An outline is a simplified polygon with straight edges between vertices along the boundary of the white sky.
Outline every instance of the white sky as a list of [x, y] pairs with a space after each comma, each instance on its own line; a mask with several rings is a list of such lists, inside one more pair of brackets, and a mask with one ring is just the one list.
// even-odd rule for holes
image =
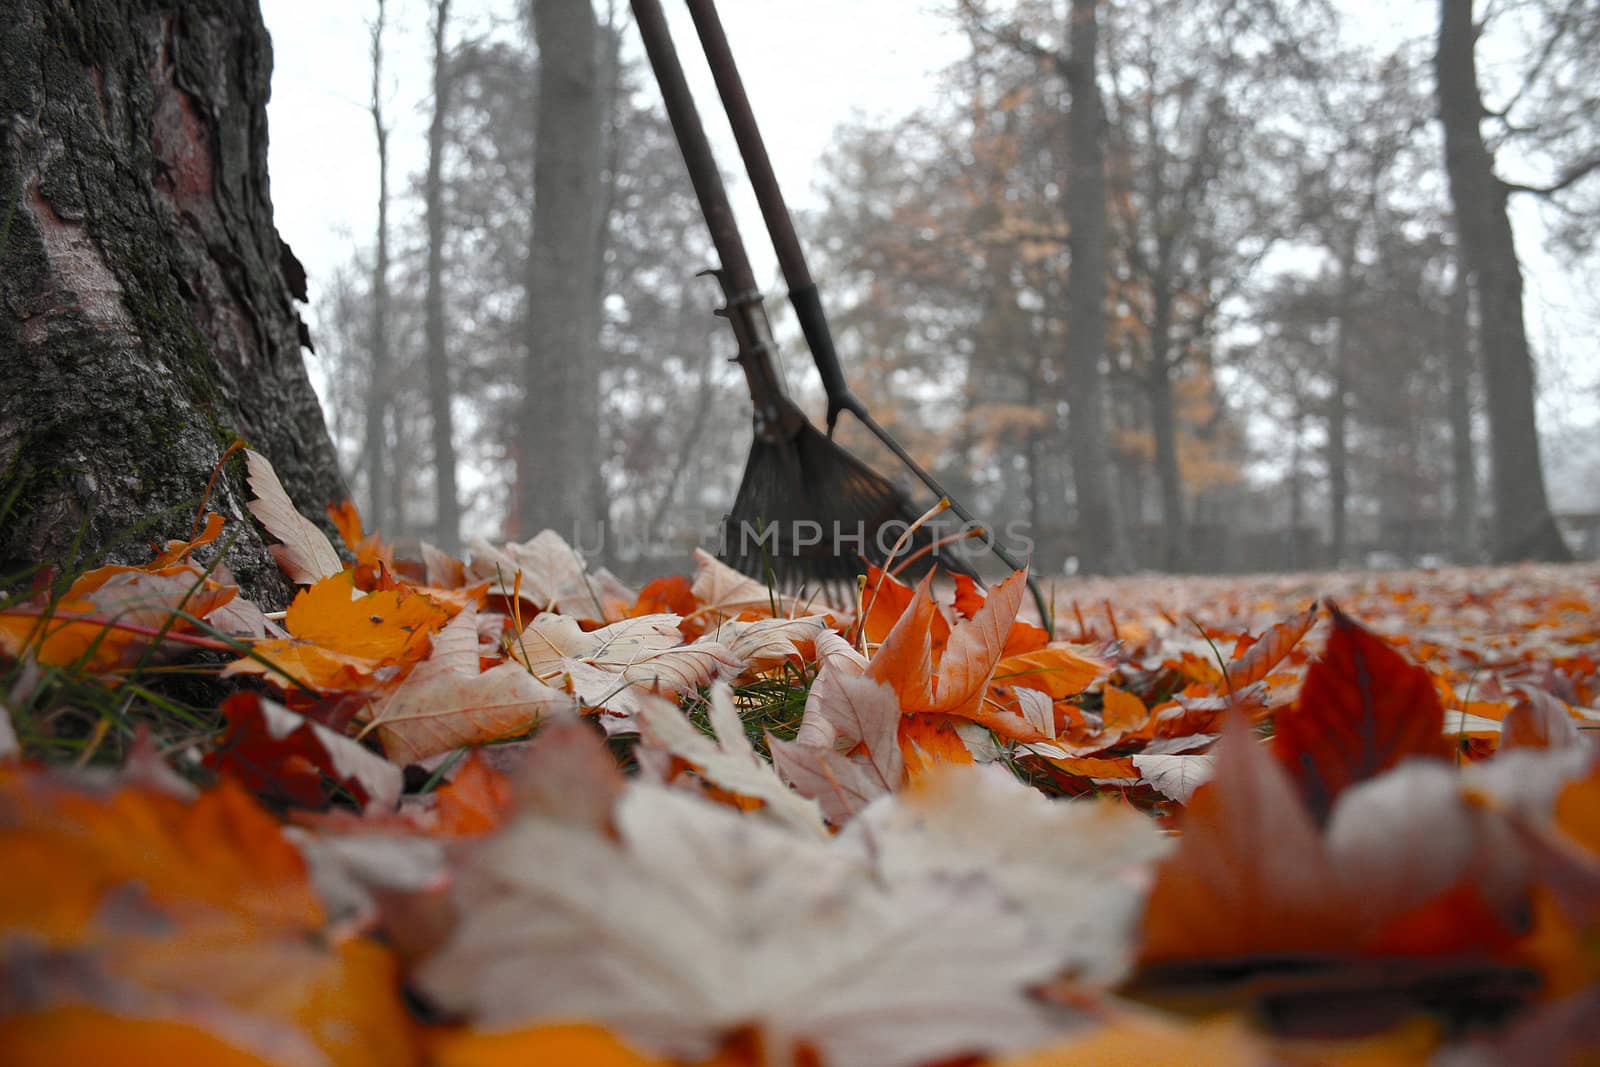
[[[963, 55], [964, 41], [939, 14], [940, 0], [724, 0], [719, 9], [786, 197], [799, 210], [816, 204], [814, 185], [835, 127], [855, 117], [890, 118], [905, 114], [937, 94], [939, 72]], [[263, 15], [274, 39], [275, 69], [269, 114], [271, 182], [278, 227], [308, 269], [312, 294], [359, 247], [369, 244], [375, 222], [376, 161], [368, 104], [370, 79], [368, 23], [377, 5], [359, 0], [262, 0]], [[1528, 279], [1527, 313], [1539, 352], [1544, 426], [1600, 434], [1599, 287], [1593, 278], [1573, 278], [1543, 250], [1539, 208], [1519, 197], [1513, 219]], [[390, 0], [385, 62], [392, 153], [391, 190], [403, 191], [407, 177], [423, 168], [430, 87], [428, 0]], [[729, 184], [759, 278], [775, 278], [775, 266], [683, 4], [666, 0], [675, 40]], [[1353, 31], [1383, 46], [1431, 30], [1435, 9], [1432, 3], [1371, 4], [1347, 0]], [[514, 0], [455, 0], [451, 39], [486, 30], [492, 17], [510, 18]], [[399, 222], [420, 206], [403, 196], [395, 202]]]

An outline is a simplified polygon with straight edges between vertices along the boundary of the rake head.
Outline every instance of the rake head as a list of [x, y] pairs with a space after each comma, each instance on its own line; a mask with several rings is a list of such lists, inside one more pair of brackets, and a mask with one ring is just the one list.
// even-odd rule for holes
[[[853, 588], [857, 576], [864, 573], [868, 562], [884, 567], [896, 542], [922, 514], [906, 494], [804, 419], [787, 434], [755, 440], [733, 508], [723, 522], [721, 558], [731, 566], [762, 581], [772, 574], [780, 587], [819, 586], [831, 595]], [[947, 549], [918, 556], [903, 573], [918, 578], [936, 563], [951, 571], [969, 573], [969, 568]], [[937, 533], [926, 524], [915, 531], [895, 557], [895, 566], [933, 543]]]

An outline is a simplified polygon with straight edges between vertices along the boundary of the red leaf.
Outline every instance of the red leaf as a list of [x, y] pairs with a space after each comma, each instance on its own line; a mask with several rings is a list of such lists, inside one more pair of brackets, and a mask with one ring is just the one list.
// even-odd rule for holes
[[1297, 703], [1276, 716], [1274, 747], [1279, 759], [1292, 775], [1308, 808], [1319, 821], [1325, 820], [1337, 795], [1351, 784], [1371, 778], [1407, 758], [1421, 756], [1449, 757], [1452, 748], [1443, 735], [1443, 714], [1431, 676], [1373, 634], [1333, 607], [1334, 631], [1321, 658], [1311, 665]]

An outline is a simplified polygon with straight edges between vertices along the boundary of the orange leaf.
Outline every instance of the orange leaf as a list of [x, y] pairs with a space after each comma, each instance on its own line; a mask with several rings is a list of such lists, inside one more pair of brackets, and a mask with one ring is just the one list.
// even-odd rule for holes
[[490, 766], [479, 751], [473, 751], [452, 779], [436, 791], [440, 832], [456, 836], [474, 836], [495, 829], [510, 809], [513, 797], [511, 782], [504, 774]]
[[1096, 680], [1108, 674], [1112, 665], [1082, 649], [1075, 649], [1063, 644], [1055, 644], [1039, 650], [1002, 658], [995, 668], [994, 681], [1039, 690], [1058, 700], [1080, 693]]
[[1102, 711], [1104, 731], [1108, 734], [1112, 732], [1125, 733], [1137, 730], [1144, 725], [1150, 714], [1142, 700], [1133, 693], [1108, 685], [1104, 690]]
[[954, 574], [953, 579], [956, 587], [954, 606], [958, 615], [963, 618], [970, 618], [984, 605], [985, 595], [979, 591], [975, 579], [965, 574]]
[[[884, 643], [896, 624], [917, 599], [915, 591], [873, 565], [869, 565], [868, 581], [862, 594], [867, 613], [862, 623], [863, 631], [869, 644], [875, 646]], [[935, 654], [942, 651], [950, 635], [950, 624], [935, 606], [927, 622], [930, 629], [930, 647]]]
[[681, 574], [653, 579], [640, 590], [634, 605], [627, 613], [631, 617], [663, 613], [687, 617], [695, 614], [698, 608], [698, 601], [692, 591], [689, 579]]
[[348, 497], [337, 503], [332, 503], [327, 506], [326, 513], [347, 547], [354, 551], [365, 539], [362, 520], [353, 500]]
[[899, 740], [905, 763], [908, 782], [915, 783], [936, 766], [943, 763], [973, 763], [973, 757], [955, 730], [952, 720], [946, 716], [921, 714], [905, 716], [899, 725]]
[[1227, 666], [1228, 687], [1236, 691], [1266, 677], [1278, 663], [1282, 661], [1316, 622], [1319, 606], [1314, 602], [1307, 610], [1271, 627], [1245, 651]]
[[[314, 1060], [344, 1067], [374, 1067], [415, 1062], [393, 955], [371, 940], [336, 940], [307, 881], [305, 862], [272, 817], [230, 781], [190, 802], [152, 788], [127, 786], [107, 795], [91, 795], [40, 774], [0, 770], [0, 870], [0, 942], [24, 934], [35, 946], [22, 966], [30, 977], [31, 1000], [0, 1027], [0, 1042], [10, 1054], [20, 1041], [37, 1062], [135, 1063], [126, 1049], [100, 1056], [94, 1051], [158, 1040], [174, 1062], [283, 1063]], [[15, 961], [0, 957], [0, 983], [16, 989]]]
[[1449, 757], [1451, 743], [1442, 736], [1444, 718], [1430, 674], [1408, 661], [1384, 641], [1333, 608], [1334, 631], [1322, 656], [1311, 665], [1297, 703], [1276, 716], [1274, 747], [1280, 762], [1289, 770], [1315, 819], [1325, 820], [1337, 795], [1350, 785], [1369, 778], [1409, 757], [1420, 756]]
[[297, 595], [286, 612], [285, 627], [298, 639], [341, 654], [390, 663], [410, 661], [425, 656], [429, 648], [428, 636], [449, 621], [454, 612], [425, 596], [403, 587], [355, 596], [352, 572], [340, 572], [317, 582]]

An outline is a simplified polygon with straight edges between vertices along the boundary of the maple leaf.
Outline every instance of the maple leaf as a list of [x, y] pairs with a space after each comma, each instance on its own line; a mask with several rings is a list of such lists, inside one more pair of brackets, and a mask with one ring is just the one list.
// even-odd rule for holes
[[554, 531], [544, 530], [525, 543], [507, 543], [502, 550], [477, 537], [469, 542], [470, 558], [465, 570], [471, 579], [491, 581], [490, 592], [510, 598], [514, 592], [541, 609], [557, 611], [597, 620], [609, 618], [598, 594], [591, 586], [582, 556]]
[[777, 772], [802, 795], [816, 799], [829, 822], [841, 826], [876, 797], [898, 789], [905, 778], [905, 764], [899, 743], [901, 708], [891, 686], [856, 673], [848, 661], [822, 669], [809, 691], [802, 722], [792, 743], [768, 736], [768, 743]]
[[699, 610], [711, 618], [731, 619], [791, 616], [798, 612], [799, 604], [792, 598], [786, 597], [723, 563], [697, 547], [693, 553], [695, 574], [691, 587], [692, 596], [701, 606]]
[[255, 497], [246, 505], [264, 528], [283, 544], [269, 547], [284, 573], [296, 584], [310, 585], [344, 570], [344, 565], [327, 536], [313, 523], [298, 511], [282, 486], [270, 462], [263, 455], [247, 449], [245, 453], [248, 483]]
[[[0, 652], [13, 657], [27, 655], [45, 665], [80, 669], [91, 674], [108, 675], [134, 666], [151, 655], [163, 656], [188, 646], [196, 629], [177, 612], [208, 619], [220, 615], [236, 599], [237, 589], [211, 580], [193, 564], [181, 563], [158, 567], [105, 566], [82, 574], [59, 600], [49, 605], [41, 596], [0, 613]], [[217, 628], [229, 633], [237, 630], [230, 618], [219, 618]], [[152, 653], [152, 644], [162, 645]]]
[[522, 733], [551, 717], [575, 710], [570, 696], [538, 680], [519, 663], [503, 662], [480, 671], [476, 609], [467, 607], [441, 631], [431, 656], [420, 663], [369, 712], [367, 728], [377, 730], [387, 754], [401, 762], [414, 762], [469, 744], [478, 744]]
[[280, 687], [304, 685], [323, 691], [379, 689], [430, 652], [430, 635], [444, 625], [456, 611], [404, 585], [365, 594], [355, 590], [353, 572], [344, 571], [321, 580], [297, 594], [285, 614], [285, 626], [292, 637], [259, 641], [253, 645], [254, 656], [229, 664], [223, 674], [263, 674]]
[[229, 724], [216, 749], [205, 757], [206, 766], [231, 775], [257, 795], [310, 808], [325, 808], [333, 792], [345, 790], [359, 806], [371, 802], [391, 809], [398, 801], [404, 784], [401, 768], [352, 740], [256, 694], [245, 692], [227, 697], [220, 709]]
[[827, 615], [812, 615], [794, 619], [778, 618], [724, 622], [715, 629], [715, 639], [726, 647], [734, 659], [742, 662], [749, 671], [768, 671], [804, 659], [806, 651], [814, 651], [817, 638], [827, 629]]
[[963, 882], [909, 876], [887, 885], [864, 862], [824, 841], [682, 792], [636, 783], [624, 790], [614, 813], [616, 838], [550, 818], [524, 814], [485, 842], [458, 879], [463, 919], [450, 942], [415, 972], [418, 988], [477, 1029], [501, 1031], [555, 1021], [598, 1021], [644, 1050], [681, 1058], [710, 1055], [734, 1031], [753, 1026], [773, 1051], [804, 1041], [831, 1067], [900, 1067], [967, 1054], [988, 1054], [1038, 1043], [1066, 1020], [1033, 1002], [1024, 991], [1052, 971], [1057, 953], [1042, 944], [1032, 924], [979, 876]]
[[995, 680], [1044, 692], [1055, 700], [1077, 695], [1111, 672], [1112, 664], [1087, 647], [1056, 643], [1041, 649], [1003, 657], [996, 665], [994, 673]]
[[789, 789], [766, 761], [757, 754], [748, 738], [734, 703], [731, 689], [724, 681], [712, 684], [709, 694], [709, 717], [716, 739], [702, 734], [676, 706], [663, 700], [651, 700], [638, 717], [643, 740], [689, 763], [704, 781], [736, 795], [761, 801], [763, 812], [796, 830], [826, 839], [828, 833], [816, 803]]
[[572, 618], [547, 612], [536, 617], [510, 644], [511, 654], [535, 676], [549, 682], [561, 681], [587, 706], [604, 708], [613, 713], [602, 720], [611, 733], [635, 729], [639, 693], [689, 694], [719, 678], [737, 677], [744, 664], [719, 642], [703, 638], [685, 644], [675, 615], [659, 614], [630, 618], [586, 632]]
[[1213, 781], [1191, 798], [1182, 822], [1183, 833], [1173, 856], [1158, 867], [1144, 917], [1142, 957], [1146, 962], [1188, 959], [1339, 953], [1354, 943], [1355, 923], [1331, 889], [1338, 882], [1314, 824], [1288, 775], [1240, 724], [1217, 747]]
[[888, 883], [929, 879], [964, 881], [983, 875], [1028, 916], [1059, 956], [1058, 972], [1103, 987], [1121, 978], [1131, 961], [1135, 929], [1142, 908], [1146, 866], [1170, 850], [1170, 844], [1144, 815], [1113, 801], [1051, 800], [993, 765], [941, 767], [905, 792], [870, 807], [841, 834], [839, 845], [871, 858]]
[[1325, 819], [1337, 795], [1351, 784], [1369, 778], [1409, 757], [1449, 757], [1451, 744], [1442, 736], [1444, 717], [1431, 676], [1336, 608], [1331, 608], [1334, 628], [1322, 656], [1311, 665], [1297, 702], [1276, 715], [1274, 749], [1282, 764], [1289, 769], [1315, 818]]
[[0, 1032], [9, 1056], [25, 1046], [38, 1062], [126, 1062], [120, 1048], [153, 1049], [143, 1042], [165, 1042], [171, 1055], [194, 1051], [209, 1063], [317, 1062], [362, 1067], [408, 1062], [414, 1057], [393, 957], [373, 942], [334, 937], [307, 880], [302, 855], [239, 785], [227, 782], [191, 801], [134, 785], [95, 795], [42, 773], [0, 770], [0, 860], [7, 872], [7, 891], [0, 897], [0, 979], [8, 990], [28, 992], [13, 1002]]

